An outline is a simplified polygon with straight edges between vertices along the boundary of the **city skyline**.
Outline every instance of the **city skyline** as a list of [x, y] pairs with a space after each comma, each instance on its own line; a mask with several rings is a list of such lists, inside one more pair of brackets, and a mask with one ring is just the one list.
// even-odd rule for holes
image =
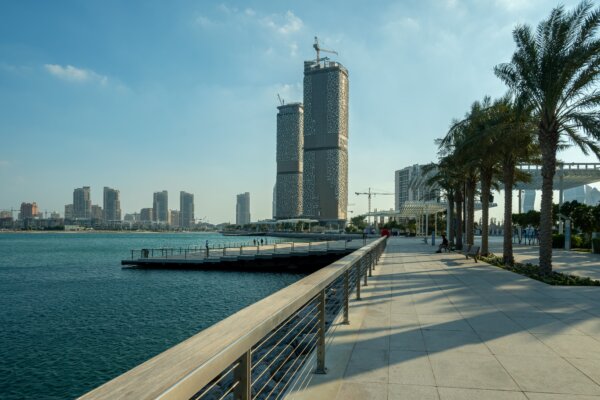
[[[91, 204], [102, 205], [102, 186], [121, 188], [121, 209], [127, 214], [148, 207], [148, 194], [160, 188], [176, 193], [183, 189], [196, 194], [196, 209], [212, 223], [234, 221], [235, 196], [242, 188], [252, 193], [254, 220], [270, 218], [272, 190], [276, 177], [274, 108], [278, 92], [287, 102], [302, 101], [302, 61], [315, 58], [312, 42], [315, 35], [322, 39], [324, 46], [340, 52], [336, 59], [352, 71], [349, 130], [352, 141], [349, 147], [349, 193], [362, 192], [370, 187], [390, 193], [394, 188], [393, 172], [408, 165], [433, 162], [436, 150], [432, 140], [445, 134], [452, 118], [459, 118], [472, 102], [486, 93], [496, 98], [504, 93], [504, 85], [492, 74], [492, 66], [509, 60], [514, 47], [511, 31], [519, 23], [537, 24], [556, 2], [495, 0], [484, 4], [448, 0], [405, 3], [381, 2], [377, 6], [348, 2], [332, 2], [319, 6], [320, 13], [311, 12], [317, 3], [312, 1], [295, 5], [265, 2], [205, 4], [183, 1], [176, 4], [140, 3], [136, 6], [107, 2], [41, 4], [28, 1], [0, 4], [0, 88], [0, 100], [4, 106], [0, 129], [3, 145], [0, 151], [0, 209], [19, 208], [20, 203], [36, 201], [41, 210], [62, 212], [73, 188], [84, 183], [92, 187]], [[353, 216], [367, 211], [367, 199], [349, 195]], [[558, 155], [566, 161], [594, 161], [573, 149]], [[393, 198], [373, 198], [373, 208], [393, 209]], [[117, 152], [94, 151], [111, 141]], [[217, 195], [204, 195], [204, 188], [213, 187], [218, 183]], [[170, 140], [155, 144], [168, 131]], [[564, 1], [568, 9], [577, 1]]]

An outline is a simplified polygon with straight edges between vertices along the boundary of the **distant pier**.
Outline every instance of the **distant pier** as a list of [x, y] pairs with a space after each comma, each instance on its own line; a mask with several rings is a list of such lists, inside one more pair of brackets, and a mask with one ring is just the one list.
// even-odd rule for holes
[[312, 272], [360, 248], [373, 240], [351, 240], [315, 241], [302, 243], [294, 242], [276, 243], [265, 245], [212, 248], [167, 248], [131, 250], [131, 258], [122, 260], [121, 264], [130, 268], [157, 269], [202, 269], [219, 270], [279, 272]]

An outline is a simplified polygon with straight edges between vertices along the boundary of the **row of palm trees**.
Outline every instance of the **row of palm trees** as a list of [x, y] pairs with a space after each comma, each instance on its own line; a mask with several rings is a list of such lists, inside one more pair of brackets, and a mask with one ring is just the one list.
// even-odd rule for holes
[[[494, 67], [494, 72], [508, 87], [508, 94], [498, 99], [484, 98], [473, 103], [463, 119], [453, 121], [447, 135], [435, 142], [439, 145], [438, 162], [429, 168], [431, 176], [430, 181], [445, 191], [451, 210], [448, 221], [457, 221], [449, 239], [461, 246], [464, 220], [467, 243], [473, 243], [475, 200], [479, 186], [482, 205], [482, 234], [481, 253], [488, 254], [488, 215], [491, 190], [505, 187], [504, 234], [503, 259], [505, 264], [513, 264], [512, 237], [512, 189], [517, 181], [529, 179], [517, 168], [520, 163], [541, 163], [542, 191], [540, 227], [539, 265], [541, 274], [550, 274], [552, 270], [552, 210], [553, 182], [557, 166], [557, 151], [571, 145], [577, 146], [586, 154], [594, 153], [600, 160], [600, 93], [598, 86], [600, 75], [600, 40], [597, 35], [600, 24], [600, 8], [593, 8], [591, 2], [585, 0], [570, 12], [561, 6], [554, 8], [547, 19], [543, 20], [534, 31], [529, 25], [516, 26], [513, 33], [516, 48], [511, 61]], [[466, 216], [462, 216], [463, 202], [466, 202]]]

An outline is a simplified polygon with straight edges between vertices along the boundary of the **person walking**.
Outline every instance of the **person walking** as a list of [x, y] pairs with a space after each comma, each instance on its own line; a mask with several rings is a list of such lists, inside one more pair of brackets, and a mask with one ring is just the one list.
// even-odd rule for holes
[[206, 251], [206, 256], [208, 259], [209, 255], [209, 242], [207, 239], [205, 243]]

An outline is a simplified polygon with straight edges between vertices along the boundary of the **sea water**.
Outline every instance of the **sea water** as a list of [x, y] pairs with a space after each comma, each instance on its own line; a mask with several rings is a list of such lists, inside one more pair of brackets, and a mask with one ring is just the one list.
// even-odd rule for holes
[[224, 237], [217, 234], [195, 233], [0, 233], [0, 399], [38, 398], [61, 399], [79, 396], [243, 308], [300, 279], [302, 274], [276, 273], [122, 269], [119, 260], [131, 257], [129, 249], [169, 247], [204, 247], [207, 239], [211, 245], [242, 241], [253, 242], [251, 237]]

